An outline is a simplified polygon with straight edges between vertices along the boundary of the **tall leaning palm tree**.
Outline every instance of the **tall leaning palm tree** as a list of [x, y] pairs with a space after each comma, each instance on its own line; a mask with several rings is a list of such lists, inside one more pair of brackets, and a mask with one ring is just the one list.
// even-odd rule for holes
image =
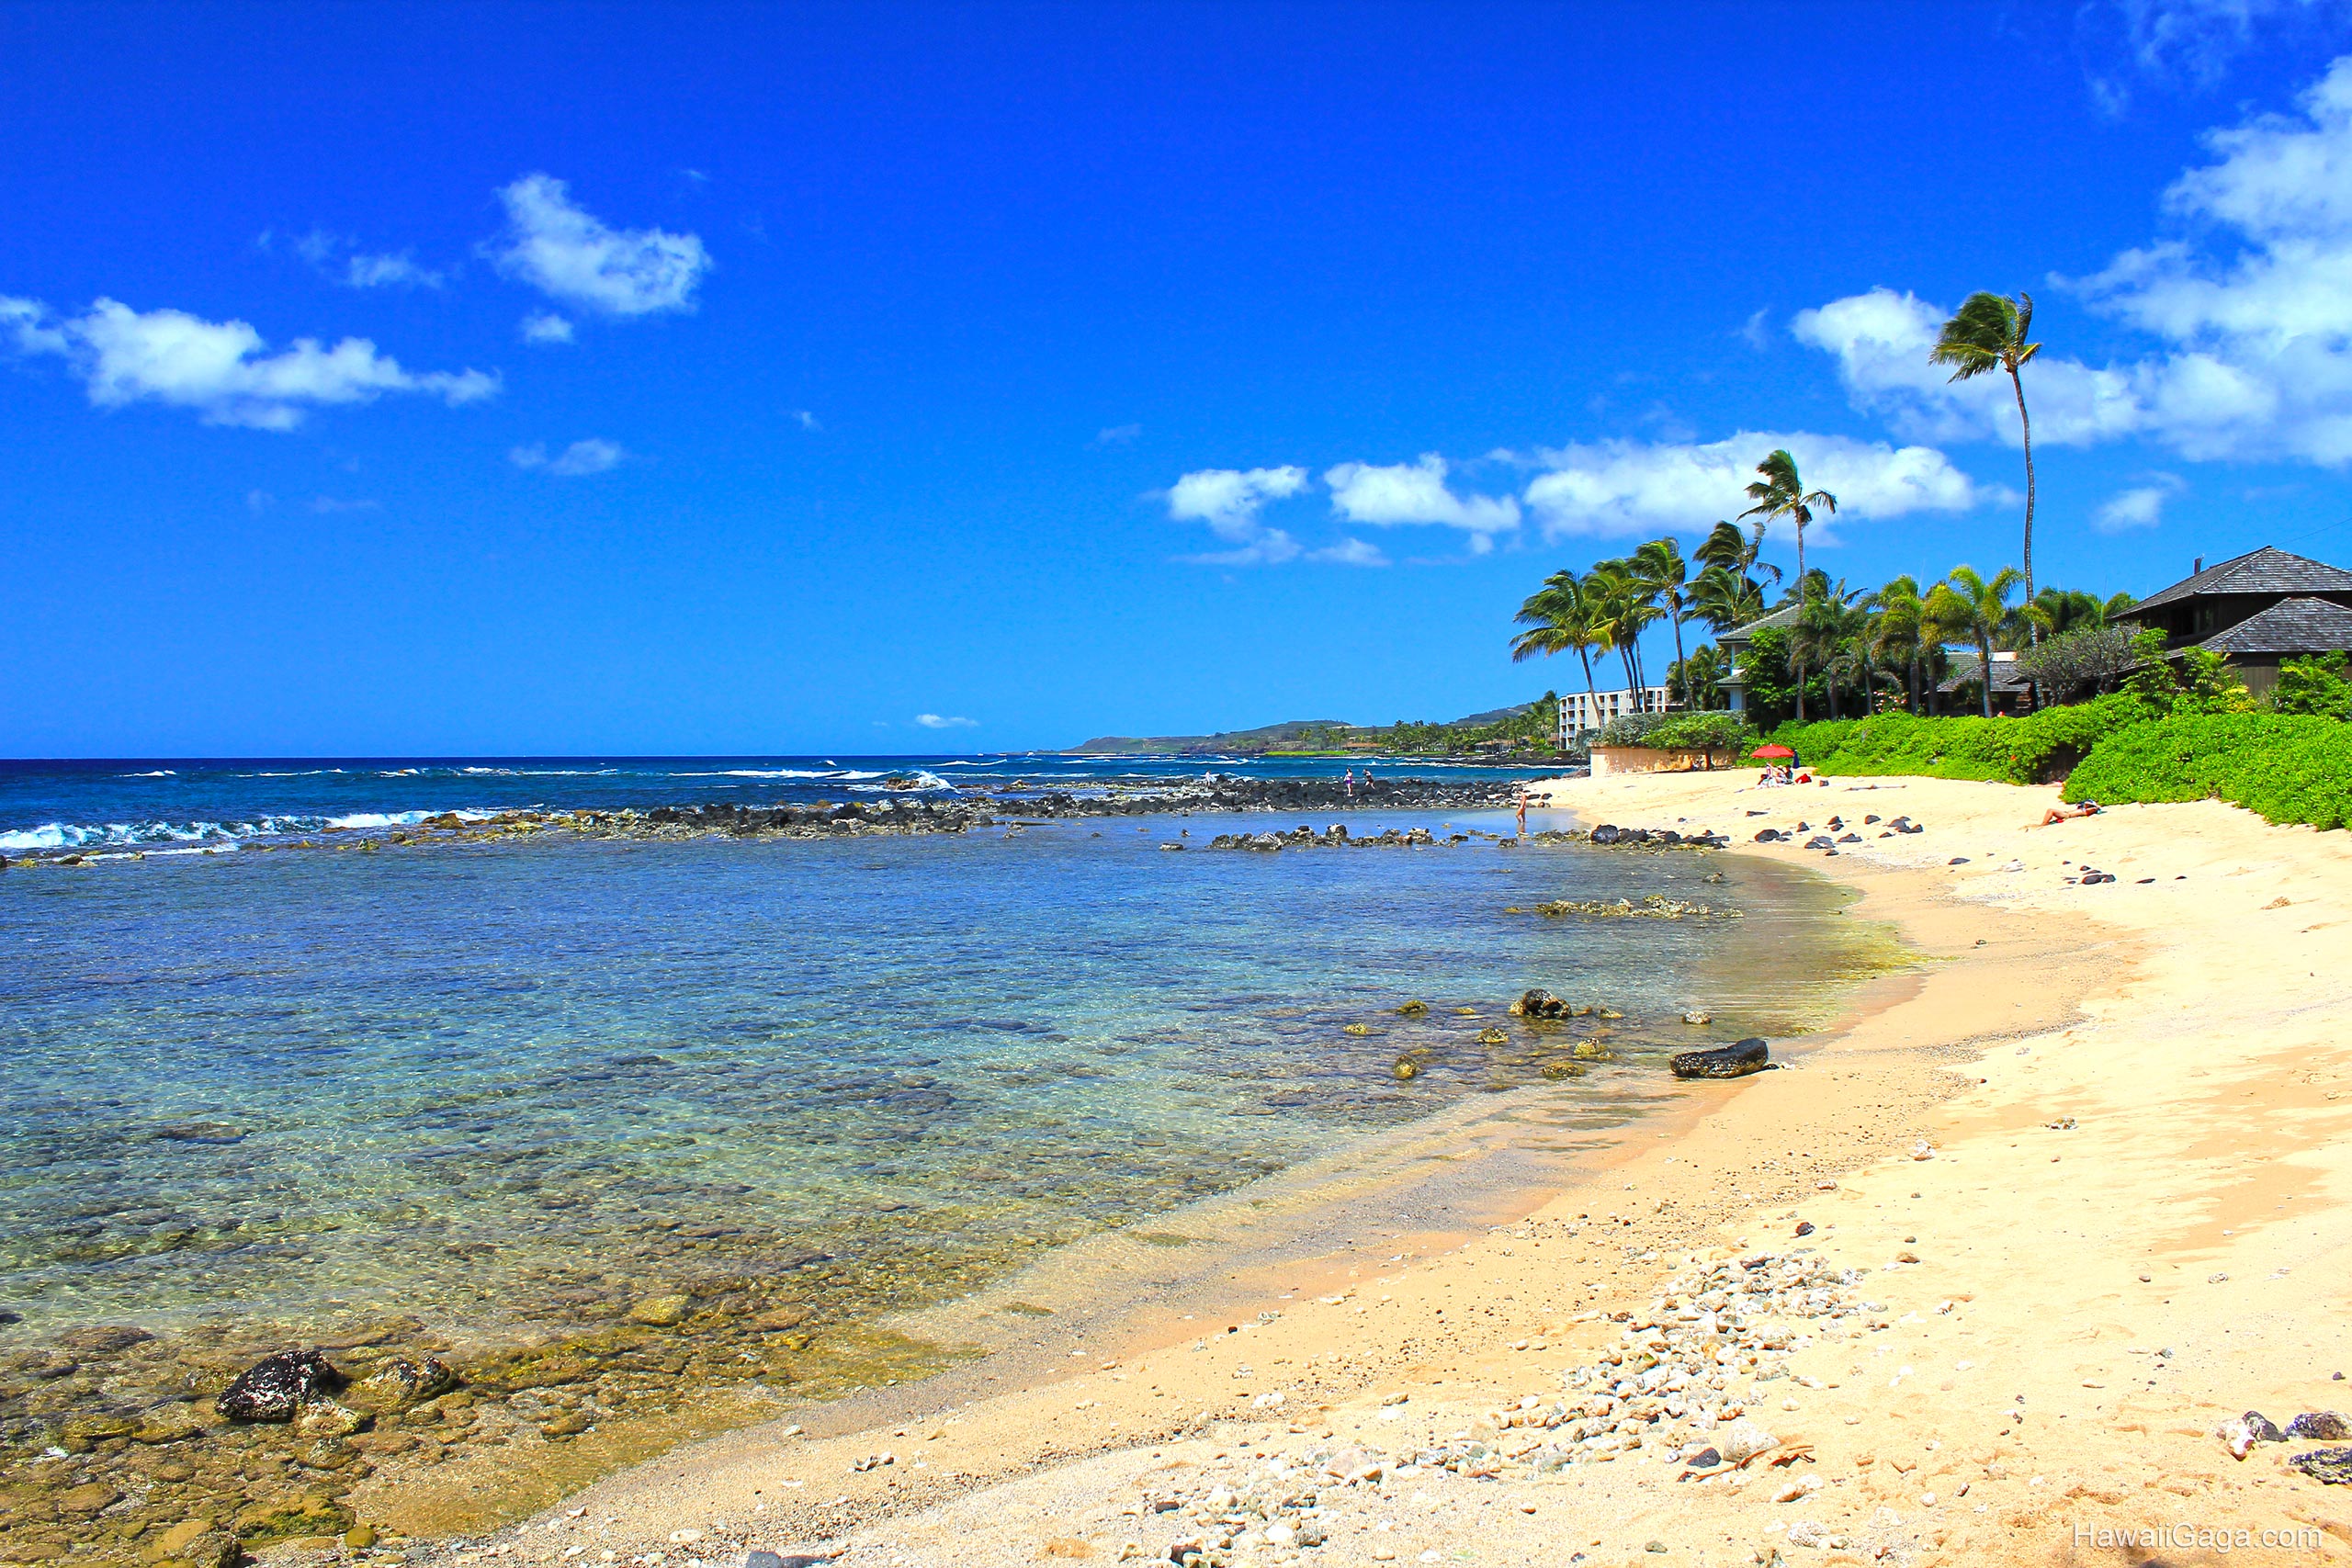
[[1933, 364], [1953, 367], [1950, 381], [1956, 382], [1997, 370], [2006, 371], [2011, 378], [2019, 415], [2027, 486], [2025, 506], [2022, 581], [2027, 604], [2035, 600], [2032, 544], [2036, 493], [2030, 417], [2022, 388], [2020, 368], [2037, 354], [2041, 344], [2028, 342], [2034, 306], [2029, 293], [2013, 298], [1981, 290], [1969, 296], [1955, 314], [1945, 322], [1928, 357]]
[[[1824, 491], [1804, 491], [1797, 463], [1786, 449], [1777, 449], [1756, 468], [1760, 479], [1747, 487], [1747, 494], [1754, 504], [1740, 515], [1758, 518], [1767, 524], [1779, 517], [1792, 521], [1797, 536], [1797, 570], [1800, 623], [1804, 617], [1807, 583], [1804, 547], [1805, 528], [1814, 521], [1815, 508], [1834, 515], [1838, 498]], [[1801, 660], [1794, 674], [1796, 722], [1804, 722], [1804, 673]]]
[[1572, 570], [1563, 569], [1548, 577], [1541, 589], [1524, 602], [1514, 621], [1530, 628], [1514, 638], [1511, 650], [1514, 662], [1538, 656], [1572, 651], [1578, 656], [1587, 682], [1591, 712], [1597, 711], [1597, 697], [1590, 656], [1599, 642], [1584, 582]]
[[2017, 568], [2005, 568], [1988, 581], [1968, 566], [1959, 566], [1930, 591], [1925, 605], [1931, 621], [1950, 633], [1965, 637], [1976, 646], [1980, 660], [1978, 674], [1984, 717], [1993, 716], [1990, 698], [1994, 644], [2010, 626], [2015, 613], [2007, 603], [2009, 595], [2024, 579]]
[[1688, 568], [1680, 553], [1679, 542], [1670, 536], [1645, 543], [1636, 549], [1630, 563], [1637, 581], [1649, 592], [1672, 626], [1677, 664], [1683, 663], [1686, 656], [1682, 634], [1682, 620], [1691, 608]]

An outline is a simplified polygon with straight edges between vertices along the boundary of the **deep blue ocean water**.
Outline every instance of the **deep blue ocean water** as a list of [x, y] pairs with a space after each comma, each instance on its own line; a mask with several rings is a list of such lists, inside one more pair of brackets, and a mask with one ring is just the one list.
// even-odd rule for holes
[[[1057, 1243], [1139, 1220], [1483, 1091], [1540, 1092], [1607, 1122], [1625, 1084], [1656, 1089], [1666, 1048], [1818, 1024], [1837, 999], [1820, 982], [1855, 959], [1833, 895], [1800, 875], [1715, 856], [1467, 843], [1415, 850], [1316, 849], [1269, 855], [1198, 851], [1214, 833], [1264, 818], [1061, 821], [1022, 832], [816, 840], [577, 840], [108, 858], [0, 874], [0, 1305], [35, 1330], [73, 1321], [320, 1323], [345, 1312], [410, 1312], [430, 1322], [526, 1325], [554, 1292], [640, 1290], [682, 1268], [822, 1268], [840, 1291], [876, 1305], [968, 1289]], [[242, 823], [482, 808], [813, 798], [912, 768], [954, 780], [1051, 768], [1058, 783], [1136, 768], [932, 758], [793, 765], [417, 763], [6, 771], [0, 801], [8, 826]], [[1615, 1062], [1547, 1079], [1544, 1048], [1502, 1013], [1531, 985], [1613, 1004]], [[1739, 920], [1545, 920], [1508, 907], [1659, 892], [1744, 909]], [[1352, 830], [1504, 818], [1366, 811]], [[1678, 1022], [1698, 1002], [1716, 1011], [1711, 1031]], [[1405, 1084], [1391, 1070], [1410, 1051], [1423, 1070]], [[1409, 997], [1432, 1004], [1426, 1020], [1395, 1014]]]
[[708, 802], [771, 804], [851, 799], [913, 784], [934, 794], [1052, 788], [1085, 792], [1207, 776], [1339, 777], [1344, 771], [1418, 777], [1479, 778], [1534, 777], [1559, 771], [1428, 762], [1211, 758], [1078, 758], [1046, 754], [869, 757], [549, 758], [0, 761], [0, 852], [82, 847], [190, 847], [322, 829], [396, 826], [447, 812], [490, 814], [508, 809], [638, 808]]

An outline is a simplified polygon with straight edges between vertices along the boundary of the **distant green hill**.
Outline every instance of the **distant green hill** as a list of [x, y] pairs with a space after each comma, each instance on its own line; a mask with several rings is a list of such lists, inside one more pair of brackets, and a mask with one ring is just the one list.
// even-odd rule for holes
[[1400, 722], [1389, 727], [1367, 727], [1339, 720], [1298, 720], [1207, 735], [1140, 737], [1103, 736], [1069, 750], [1071, 755], [1212, 755], [1259, 756], [1273, 753], [1453, 754], [1472, 750], [1550, 751], [1555, 728], [1552, 716], [1555, 701], [1549, 695], [1536, 702], [1481, 713], [1442, 724]]

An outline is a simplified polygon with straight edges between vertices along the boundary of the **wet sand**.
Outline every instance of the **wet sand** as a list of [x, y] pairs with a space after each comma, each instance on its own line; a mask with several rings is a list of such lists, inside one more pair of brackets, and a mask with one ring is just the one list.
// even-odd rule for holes
[[[609, 1479], [521, 1529], [455, 1553], [540, 1561], [740, 1561], [744, 1546], [833, 1554], [854, 1567], [1159, 1557], [1184, 1542], [1222, 1562], [2334, 1562], [2352, 1552], [2352, 1503], [2283, 1464], [2319, 1443], [2259, 1444], [2240, 1461], [2212, 1433], [2249, 1407], [2277, 1419], [2351, 1403], [2352, 1320], [2346, 1317], [2352, 1074], [2335, 956], [2352, 914], [2352, 845], [2213, 804], [2137, 807], [2030, 830], [2055, 790], [1899, 779], [1757, 792], [1747, 773], [1562, 782], [1554, 797], [1588, 821], [1751, 833], [1842, 814], [1864, 838], [1833, 858], [1785, 845], [1747, 851], [1809, 863], [1862, 892], [1856, 917], [1891, 920], [1936, 962], [1922, 975], [1878, 983], [1872, 1007], [1784, 1070], [1702, 1089], [1699, 1113], [1634, 1128], [1510, 1214], [1460, 1215], [1487, 1228], [1408, 1227], [1224, 1280], [1221, 1310], [1058, 1351], [1069, 1371], [984, 1393], [924, 1384], [880, 1426], [821, 1436], [752, 1427]], [[1693, 1356], [1724, 1386], [1663, 1402], [1611, 1401], [1580, 1368]], [[1689, 1321], [1714, 1280], [1781, 1277], [1834, 1281], [1774, 1298], [1743, 1326]], [[1731, 1435], [1735, 1419], [1768, 1428], [1776, 1444], [1743, 1471], [1690, 1478], [1667, 1454]], [[1552, 1463], [1600, 1421], [1611, 1458]], [[1902, 812], [1928, 831], [1882, 840], [1860, 818]], [[2119, 881], [2070, 885], [2086, 860]]]

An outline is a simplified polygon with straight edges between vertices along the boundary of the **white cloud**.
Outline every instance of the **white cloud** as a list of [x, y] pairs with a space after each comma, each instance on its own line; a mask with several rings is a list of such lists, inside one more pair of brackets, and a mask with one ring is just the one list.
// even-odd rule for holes
[[567, 318], [547, 311], [536, 311], [526, 316], [521, 322], [520, 332], [525, 342], [541, 344], [569, 344], [574, 340], [574, 327]]
[[445, 273], [419, 265], [408, 251], [397, 254], [355, 254], [347, 258], [343, 280], [352, 288], [406, 287], [440, 288], [446, 280]]
[[1768, 347], [1770, 340], [1770, 331], [1769, 323], [1769, 309], [1760, 308], [1750, 315], [1736, 334], [1752, 348], [1760, 351]]
[[[355, 240], [314, 229], [292, 241], [293, 249], [302, 259], [332, 279], [351, 288], [442, 288], [447, 278], [446, 273], [416, 264], [412, 251], [390, 254], [357, 254]], [[273, 235], [266, 231], [256, 242], [265, 252], [273, 248]]]
[[1457, 496], [1444, 484], [1449, 467], [1440, 455], [1425, 453], [1417, 463], [1378, 466], [1351, 461], [1327, 470], [1323, 480], [1331, 491], [1334, 513], [1356, 524], [1381, 526], [1428, 525], [1457, 527], [1478, 536], [1516, 529], [1521, 520], [1519, 503], [1513, 497]]
[[555, 477], [583, 477], [611, 470], [629, 456], [618, 444], [597, 437], [577, 441], [551, 458], [542, 444], [515, 447], [509, 453], [510, 460], [519, 468], [545, 472]]
[[509, 231], [486, 250], [501, 270], [573, 307], [624, 316], [693, 309], [693, 294], [712, 263], [698, 236], [653, 229], [614, 230], [572, 202], [566, 183], [541, 173], [523, 176], [499, 192], [509, 217]]
[[0, 325], [21, 353], [61, 356], [83, 379], [92, 404], [111, 409], [144, 400], [195, 410], [209, 423], [287, 431], [298, 425], [311, 407], [369, 401], [390, 391], [438, 396], [454, 406], [488, 398], [499, 389], [496, 378], [477, 371], [410, 373], [364, 338], [346, 338], [329, 347], [305, 337], [273, 355], [256, 330], [243, 321], [214, 322], [169, 308], [141, 312], [110, 299], [99, 298], [81, 317], [57, 318], [36, 301], [0, 298]]
[[[2164, 200], [2189, 235], [2125, 251], [2088, 278], [2053, 280], [2100, 310], [2160, 340], [2160, 350], [2099, 368], [2047, 350], [2025, 372], [2038, 440], [2074, 445], [2140, 435], [2196, 459], [2299, 459], [2335, 468], [2352, 463], [2352, 56], [2345, 57], [2300, 97], [2296, 115], [2262, 115], [2204, 138], [2214, 162], [2182, 174]], [[1944, 312], [1913, 296], [1879, 288], [1803, 313], [1793, 325], [1799, 338], [1837, 355], [1841, 378], [1857, 407], [1886, 414], [1902, 433], [1928, 440], [1998, 433], [2014, 441], [2018, 423], [2005, 378], [1989, 376], [1952, 386], [1925, 358]]]
[[823, 428], [812, 411], [803, 409], [789, 411], [790, 415], [802, 429], [810, 432], [820, 432]]
[[1935, 448], [1920, 446], [1896, 447], [1835, 435], [1745, 432], [1708, 444], [1658, 444], [1611, 441], [1538, 452], [1533, 461], [1544, 470], [1525, 486], [1524, 500], [1548, 536], [1643, 535], [1666, 530], [1702, 530], [1742, 510], [1756, 465], [1773, 450], [1785, 447], [1797, 460], [1808, 488], [1826, 489], [1839, 498], [1839, 519], [1881, 520], [1919, 512], [1964, 512], [2000, 493], [1980, 488]]
[[2092, 520], [2094, 528], [2104, 535], [2156, 526], [2165, 502], [2187, 487], [2177, 476], [2167, 474], [2149, 475], [2149, 482], [2121, 491], [2097, 508]]
[[1168, 512], [1172, 520], [1204, 522], [1222, 538], [1238, 541], [1254, 537], [1259, 531], [1258, 515], [1266, 502], [1292, 497], [1306, 487], [1306, 470], [1295, 465], [1249, 469], [1204, 469], [1184, 474], [1167, 492]]
[[934, 730], [978, 728], [978, 721], [965, 716], [944, 716], [930, 713], [922, 713], [914, 716], [913, 721], [916, 725]]
[[1391, 564], [1389, 558], [1377, 547], [1364, 541], [1352, 537], [1345, 537], [1333, 546], [1308, 553], [1307, 558], [1317, 562], [1370, 567], [1385, 567]]
[[1142, 434], [1142, 426], [1138, 423], [1127, 423], [1101, 430], [1091, 445], [1099, 447], [1123, 446], [1133, 444]]

